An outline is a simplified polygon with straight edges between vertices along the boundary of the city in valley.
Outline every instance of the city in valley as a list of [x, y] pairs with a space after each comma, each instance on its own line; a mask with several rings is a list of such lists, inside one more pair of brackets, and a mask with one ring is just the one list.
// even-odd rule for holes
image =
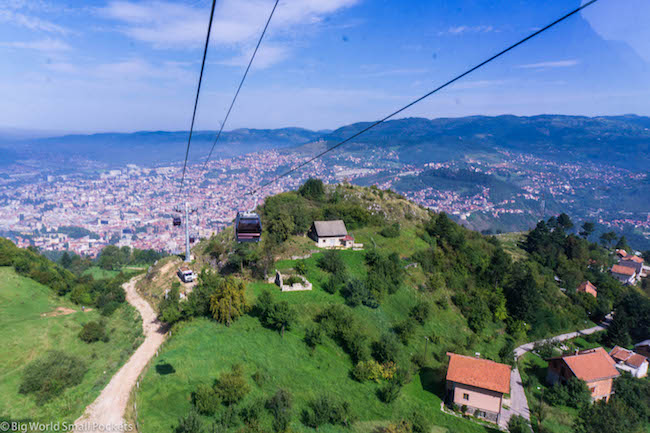
[[[647, 181], [647, 175], [612, 166], [576, 162], [562, 163], [526, 154], [502, 151], [499, 158], [473, 157], [455, 161], [414, 164], [401, 163], [396, 152], [380, 150], [365, 158], [353, 153], [336, 154], [314, 162], [308, 171], [298, 172], [283, 178], [271, 186], [257, 191], [260, 185], [274, 178], [277, 173], [303, 162], [308, 158], [297, 152], [269, 150], [209, 162], [205, 171], [201, 164], [190, 165], [183, 192], [179, 194], [180, 166], [176, 164], [151, 168], [130, 164], [122, 168], [49, 175], [33, 175], [28, 171], [6, 170], [0, 178], [0, 232], [4, 232], [21, 247], [34, 246], [44, 250], [71, 251], [94, 258], [108, 244], [176, 253], [184, 249], [184, 226], [172, 226], [172, 216], [181, 216], [186, 202], [191, 210], [189, 221], [190, 236], [196, 240], [209, 237], [231, 224], [237, 211], [254, 209], [265, 197], [296, 188], [309, 177], [320, 178], [326, 183], [347, 182], [393, 190], [422, 206], [437, 212], [445, 212], [463, 224], [486, 233], [527, 230], [541, 217], [565, 211], [579, 219], [592, 221], [607, 229], [637, 233], [639, 239], [650, 239], [650, 212], [626, 212], [616, 207], [617, 200], [628, 186]], [[483, 183], [471, 177], [477, 175], [499, 180], [497, 184]], [[438, 184], [440, 178], [448, 182], [450, 175], [454, 176], [452, 183]]]

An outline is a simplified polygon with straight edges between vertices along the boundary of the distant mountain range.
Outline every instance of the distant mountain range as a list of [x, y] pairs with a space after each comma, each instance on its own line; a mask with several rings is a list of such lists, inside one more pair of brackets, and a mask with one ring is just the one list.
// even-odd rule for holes
[[[650, 165], [650, 118], [632, 115], [593, 117], [557, 115], [543, 115], [528, 117], [506, 115], [493, 117], [481, 116], [436, 119], [410, 118], [389, 121], [367, 132], [340, 150], [351, 152], [366, 152], [378, 147], [396, 150], [402, 162], [446, 161], [479, 152], [493, 152], [497, 149], [528, 153], [550, 159], [611, 164], [628, 169], [646, 171]], [[154, 131], [130, 133], [107, 133], [88, 135], [69, 135], [58, 137], [26, 139], [0, 138], [0, 167], [25, 159], [48, 162], [91, 160], [111, 167], [131, 163], [148, 166], [179, 161], [183, 158], [188, 131]], [[370, 123], [364, 122], [345, 126], [333, 131], [314, 131], [298, 128], [288, 128], [268, 130], [242, 129], [225, 132], [215, 150], [214, 157], [228, 157], [269, 149], [293, 148], [297, 151], [309, 152], [314, 146], [299, 147], [321, 140], [330, 145], [341, 140], [366, 127]], [[191, 158], [196, 162], [207, 155], [215, 136], [215, 131], [199, 131], [194, 134]]]

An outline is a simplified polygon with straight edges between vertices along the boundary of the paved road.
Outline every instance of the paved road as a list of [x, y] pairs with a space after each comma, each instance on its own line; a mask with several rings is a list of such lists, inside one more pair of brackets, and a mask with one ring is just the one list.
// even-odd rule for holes
[[[522, 380], [518, 369], [514, 368], [511, 373], [511, 391], [509, 405], [510, 409], [503, 409], [499, 423], [500, 427], [507, 429], [507, 424], [512, 415], [519, 415], [530, 421], [530, 411], [526, 397]], [[556, 341], [563, 341], [605, 330], [611, 322], [611, 312], [602, 324], [594, 327], [575, 332], [564, 334], [551, 338]], [[517, 360], [526, 353], [532, 351], [534, 346], [537, 342], [531, 342], [520, 346], [515, 349], [515, 359]], [[540, 340], [540, 343], [546, 340]]]
[[96, 400], [86, 408], [85, 412], [75, 423], [79, 431], [90, 432], [125, 431], [131, 431], [125, 424], [124, 416], [131, 390], [135, 385], [140, 374], [165, 339], [166, 327], [157, 318], [154, 310], [136, 291], [135, 284], [140, 277], [136, 277], [124, 284], [126, 300], [138, 310], [143, 320], [143, 331], [145, 340], [122, 368], [115, 374]]

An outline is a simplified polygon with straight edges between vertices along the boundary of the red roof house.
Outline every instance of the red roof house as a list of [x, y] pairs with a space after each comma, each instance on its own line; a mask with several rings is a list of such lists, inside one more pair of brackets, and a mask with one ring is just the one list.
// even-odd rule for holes
[[511, 366], [488, 360], [451, 353], [447, 353], [450, 359], [446, 377], [447, 385], [447, 400], [459, 406], [466, 406], [470, 413], [494, 422], [498, 422], [501, 411], [503, 395], [510, 393]]
[[597, 297], [597, 289], [590, 281], [586, 281], [581, 284], [577, 287], [577, 292], [583, 293], [587, 293], [595, 297]]

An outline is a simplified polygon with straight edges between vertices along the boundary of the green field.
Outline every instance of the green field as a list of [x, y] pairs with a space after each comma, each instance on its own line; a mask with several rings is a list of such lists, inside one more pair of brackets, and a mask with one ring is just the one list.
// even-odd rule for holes
[[[0, 343], [0, 419], [52, 421], [72, 421], [82, 414], [86, 406], [93, 401], [115, 373], [140, 343], [142, 332], [139, 315], [131, 306], [124, 304], [107, 320], [110, 342], [83, 343], [77, 336], [83, 324], [91, 320], [97, 320], [101, 317], [97, 311], [82, 313], [77, 306], [63, 298], [53, 295], [51, 289], [18, 275], [9, 267], [0, 267], [0, 328], [2, 332]], [[18, 393], [25, 365], [52, 348], [75, 356], [84, 361], [89, 367], [81, 384], [65, 391], [62, 395], [39, 407], [32, 396]], [[54, 312], [60, 306], [77, 312], [64, 315], [42, 315]]]
[[[427, 415], [436, 427], [432, 432], [487, 432], [488, 428], [441, 412], [440, 408], [444, 385], [444, 353], [451, 347], [471, 348], [495, 359], [504, 341], [503, 329], [487, 328], [481, 336], [476, 336], [468, 329], [466, 321], [449, 300], [450, 291], [442, 289], [427, 297], [434, 303], [432, 316], [423, 326], [419, 326], [408, 346], [402, 348], [405, 358], [425, 351], [425, 337], [433, 335], [440, 337], [440, 342], [426, 344], [427, 354], [431, 367], [423, 369], [403, 390], [401, 396], [390, 405], [382, 403], [376, 395], [380, 385], [373, 383], [360, 383], [349, 377], [353, 365], [349, 356], [329, 338], [312, 353], [303, 341], [306, 326], [312, 323], [313, 317], [330, 304], [345, 303], [340, 294], [332, 295], [320, 288], [329, 275], [317, 266], [317, 260], [323, 253], [319, 252], [306, 259], [307, 271], [306, 276], [313, 285], [313, 291], [283, 293], [274, 285], [258, 281], [248, 283], [247, 295], [251, 304], [263, 290], [270, 290], [275, 298], [287, 300], [299, 314], [296, 325], [286, 332], [283, 340], [278, 333], [262, 327], [258, 319], [247, 315], [228, 328], [204, 318], [178, 324], [147, 372], [136, 395], [137, 417], [141, 433], [165, 432], [190, 410], [192, 393], [199, 384], [212, 384], [218, 375], [236, 363], [242, 363], [252, 389], [242, 406], [255, 399], [272, 395], [279, 387], [291, 391], [295, 402], [292, 428], [296, 431], [311, 431], [300, 422], [300, 413], [309, 400], [323, 392], [337, 395], [349, 401], [358, 420], [354, 430], [364, 432], [417, 410]], [[352, 311], [365, 325], [364, 330], [374, 341], [407, 315], [422, 295], [411, 283], [424, 279], [420, 268], [410, 268], [404, 286], [395, 293], [386, 297], [379, 308], [357, 307]], [[352, 277], [363, 277], [366, 272], [363, 251], [341, 251], [342, 256]], [[370, 241], [370, 235], [387, 246], [384, 251], [399, 250], [403, 243], [416, 242], [414, 230], [408, 232], [404, 239], [389, 244], [379, 235], [360, 230], [355, 233], [357, 240]], [[250, 377], [259, 371], [268, 376], [267, 382], [259, 388]], [[287, 270], [296, 265], [294, 259], [276, 262], [276, 269]], [[320, 431], [340, 431], [341, 427], [323, 426]], [[434, 302], [443, 298], [448, 302], [439, 304]], [[265, 421], [270, 428], [270, 418]]]

